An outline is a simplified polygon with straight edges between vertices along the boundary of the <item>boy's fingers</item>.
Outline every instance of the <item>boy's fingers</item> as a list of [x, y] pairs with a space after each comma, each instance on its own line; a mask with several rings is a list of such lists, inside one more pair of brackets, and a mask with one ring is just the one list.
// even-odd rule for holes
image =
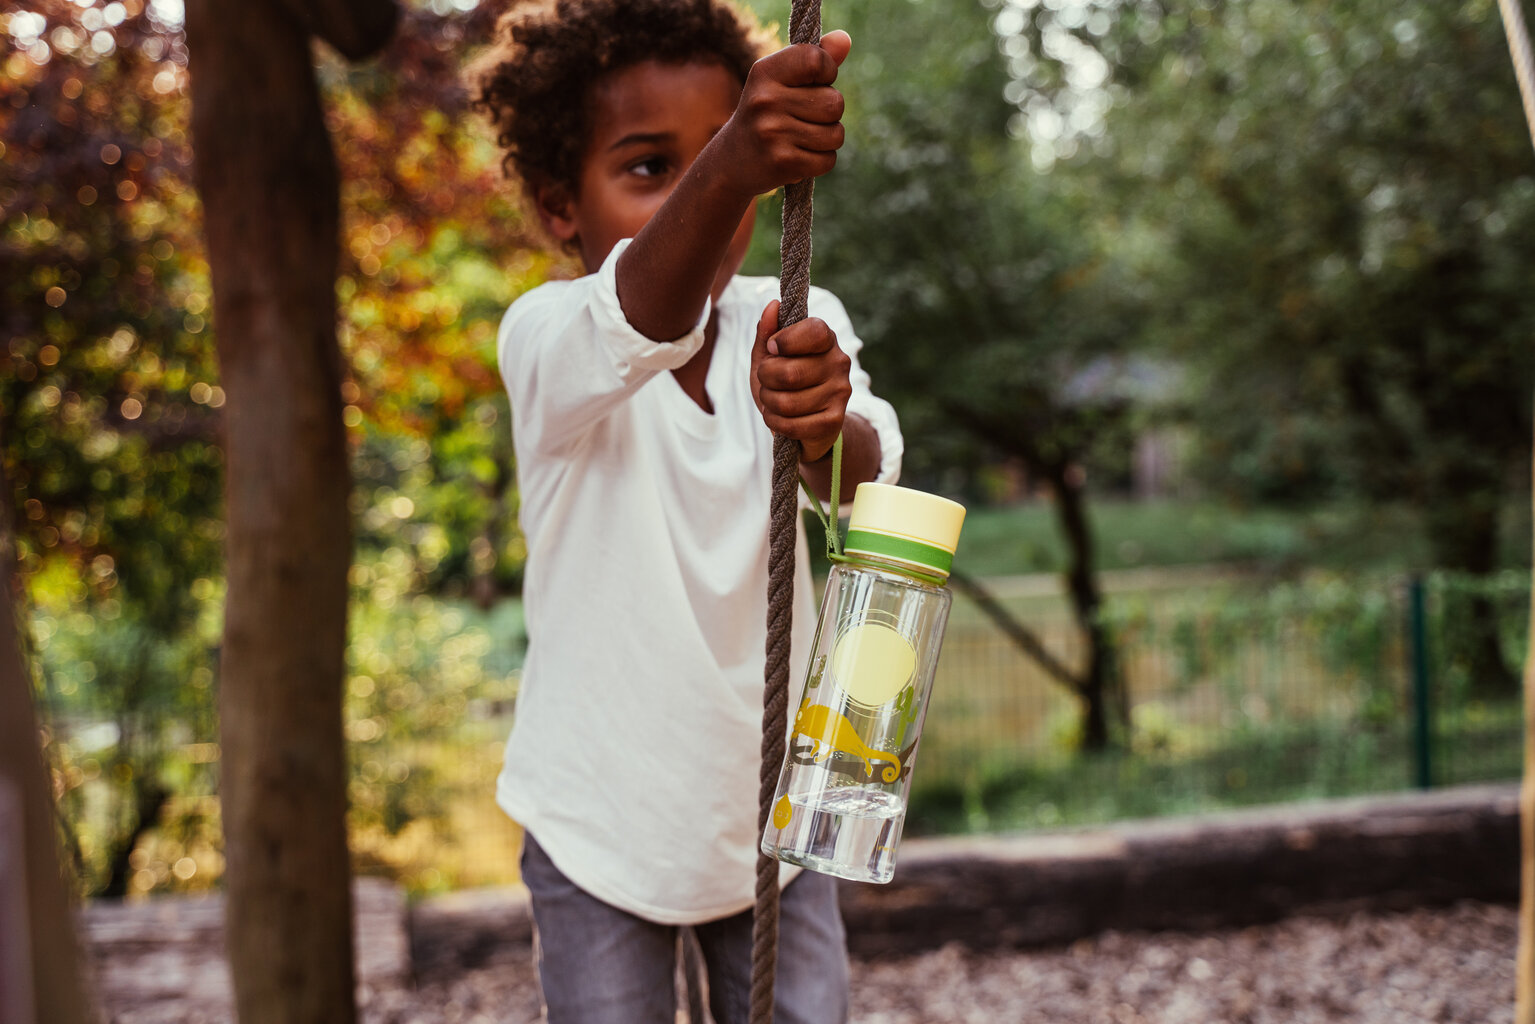
[[771, 70], [771, 77], [787, 86], [829, 85], [836, 81], [840, 61], [832, 53], [818, 45], [806, 44], [795, 44], [778, 51], [759, 61], [759, 65]]
[[789, 89], [783, 99], [783, 109], [799, 120], [818, 125], [830, 125], [839, 123], [845, 111], [846, 101], [839, 91], [831, 87], [806, 87]]
[[834, 347], [831, 351], [792, 356], [766, 356], [759, 360], [755, 368], [760, 388], [782, 391], [794, 391], [818, 387], [825, 382], [848, 382], [852, 360], [839, 348]]
[[[769, 343], [771, 354], [797, 357], [829, 352], [836, 346], [836, 335], [823, 320], [813, 317], [808, 317], [775, 333]], [[775, 328], [777, 323], [777, 312], [775, 308], [774, 313]]]
[[772, 299], [765, 307], [759, 318], [754, 345], [753, 362], [759, 361], [765, 355], [777, 354], [776, 346], [770, 347], [773, 334], [777, 331], [780, 300]]
[[841, 65], [849, 54], [851, 49], [852, 43], [850, 35], [845, 31], [839, 29], [825, 34], [820, 39], [820, 47], [830, 55], [837, 66]]
[[834, 380], [825, 380], [812, 387], [796, 390], [778, 390], [764, 383], [760, 391], [760, 402], [765, 415], [774, 416], [784, 420], [798, 419], [818, 415], [828, 410], [843, 410], [850, 397], [850, 388], [845, 383]]
[[795, 358], [769, 357], [761, 361], [757, 369], [758, 387], [764, 392], [770, 390], [781, 393], [818, 389], [828, 382], [839, 385], [848, 379], [847, 362], [833, 354]]

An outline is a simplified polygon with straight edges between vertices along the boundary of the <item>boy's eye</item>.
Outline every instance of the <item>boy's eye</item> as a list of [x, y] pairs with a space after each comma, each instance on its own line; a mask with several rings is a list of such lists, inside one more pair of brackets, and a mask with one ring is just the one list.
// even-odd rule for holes
[[668, 170], [668, 162], [662, 157], [651, 157], [638, 161], [630, 166], [630, 172], [645, 177], [660, 176]]

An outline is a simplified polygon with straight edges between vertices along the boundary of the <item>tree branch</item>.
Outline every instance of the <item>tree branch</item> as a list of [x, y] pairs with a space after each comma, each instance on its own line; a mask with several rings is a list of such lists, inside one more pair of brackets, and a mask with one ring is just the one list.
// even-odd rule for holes
[[1008, 637], [1015, 645], [1051, 677], [1078, 697], [1085, 696], [1081, 681], [1059, 660], [1047, 650], [1038, 636], [1011, 613], [987, 590], [977, 580], [961, 573], [951, 571], [950, 582], [959, 590], [967, 595]]

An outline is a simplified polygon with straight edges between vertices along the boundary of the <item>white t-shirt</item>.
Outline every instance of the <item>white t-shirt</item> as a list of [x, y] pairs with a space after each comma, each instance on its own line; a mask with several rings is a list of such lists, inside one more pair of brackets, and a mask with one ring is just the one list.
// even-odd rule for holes
[[[683, 365], [702, 345], [708, 307], [692, 333], [671, 343], [653, 343], [628, 324], [617, 298], [615, 269], [622, 242], [594, 275], [546, 284], [517, 299], [502, 320], [498, 342], [501, 371], [510, 395], [527, 560], [523, 591], [530, 644], [496, 798], [502, 808], [531, 832], [563, 873], [593, 897], [660, 923], [698, 923], [738, 912], [753, 904], [767, 600], [768, 516], [773, 440], [750, 396], [749, 371], [756, 322], [779, 286], [775, 278], [734, 278], [718, 302], [718, 333], [705, 384], [715, 412], [706, 414], [667, 371]], [[903, 445], [892, 407], [872, 395], [856, 354], [861, 346], [840, 303], [825, 290], [812, 289], [809, 314], [825, 319], [854, 361], [849, 412], [866, 418], [881, 438], [880, 482], [896, 481]], [[798, 537], [790, 686], [799, 689], [817, 618], [802, 528]]]

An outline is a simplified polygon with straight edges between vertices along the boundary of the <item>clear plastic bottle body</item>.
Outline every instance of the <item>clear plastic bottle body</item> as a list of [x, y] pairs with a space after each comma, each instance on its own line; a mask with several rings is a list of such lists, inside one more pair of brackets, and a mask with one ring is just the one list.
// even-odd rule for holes
[[952, 598], [946, 587], [925, 582], [876, 560], [835, 564], [827, 580], [815, 641], [800, 702], [792, 714], [786, 756], [762, 845], [763, 851], [784, 861], [853, 880], [887, 882], [893, 877], [895, 854], [903, 827], [913, 766]]

